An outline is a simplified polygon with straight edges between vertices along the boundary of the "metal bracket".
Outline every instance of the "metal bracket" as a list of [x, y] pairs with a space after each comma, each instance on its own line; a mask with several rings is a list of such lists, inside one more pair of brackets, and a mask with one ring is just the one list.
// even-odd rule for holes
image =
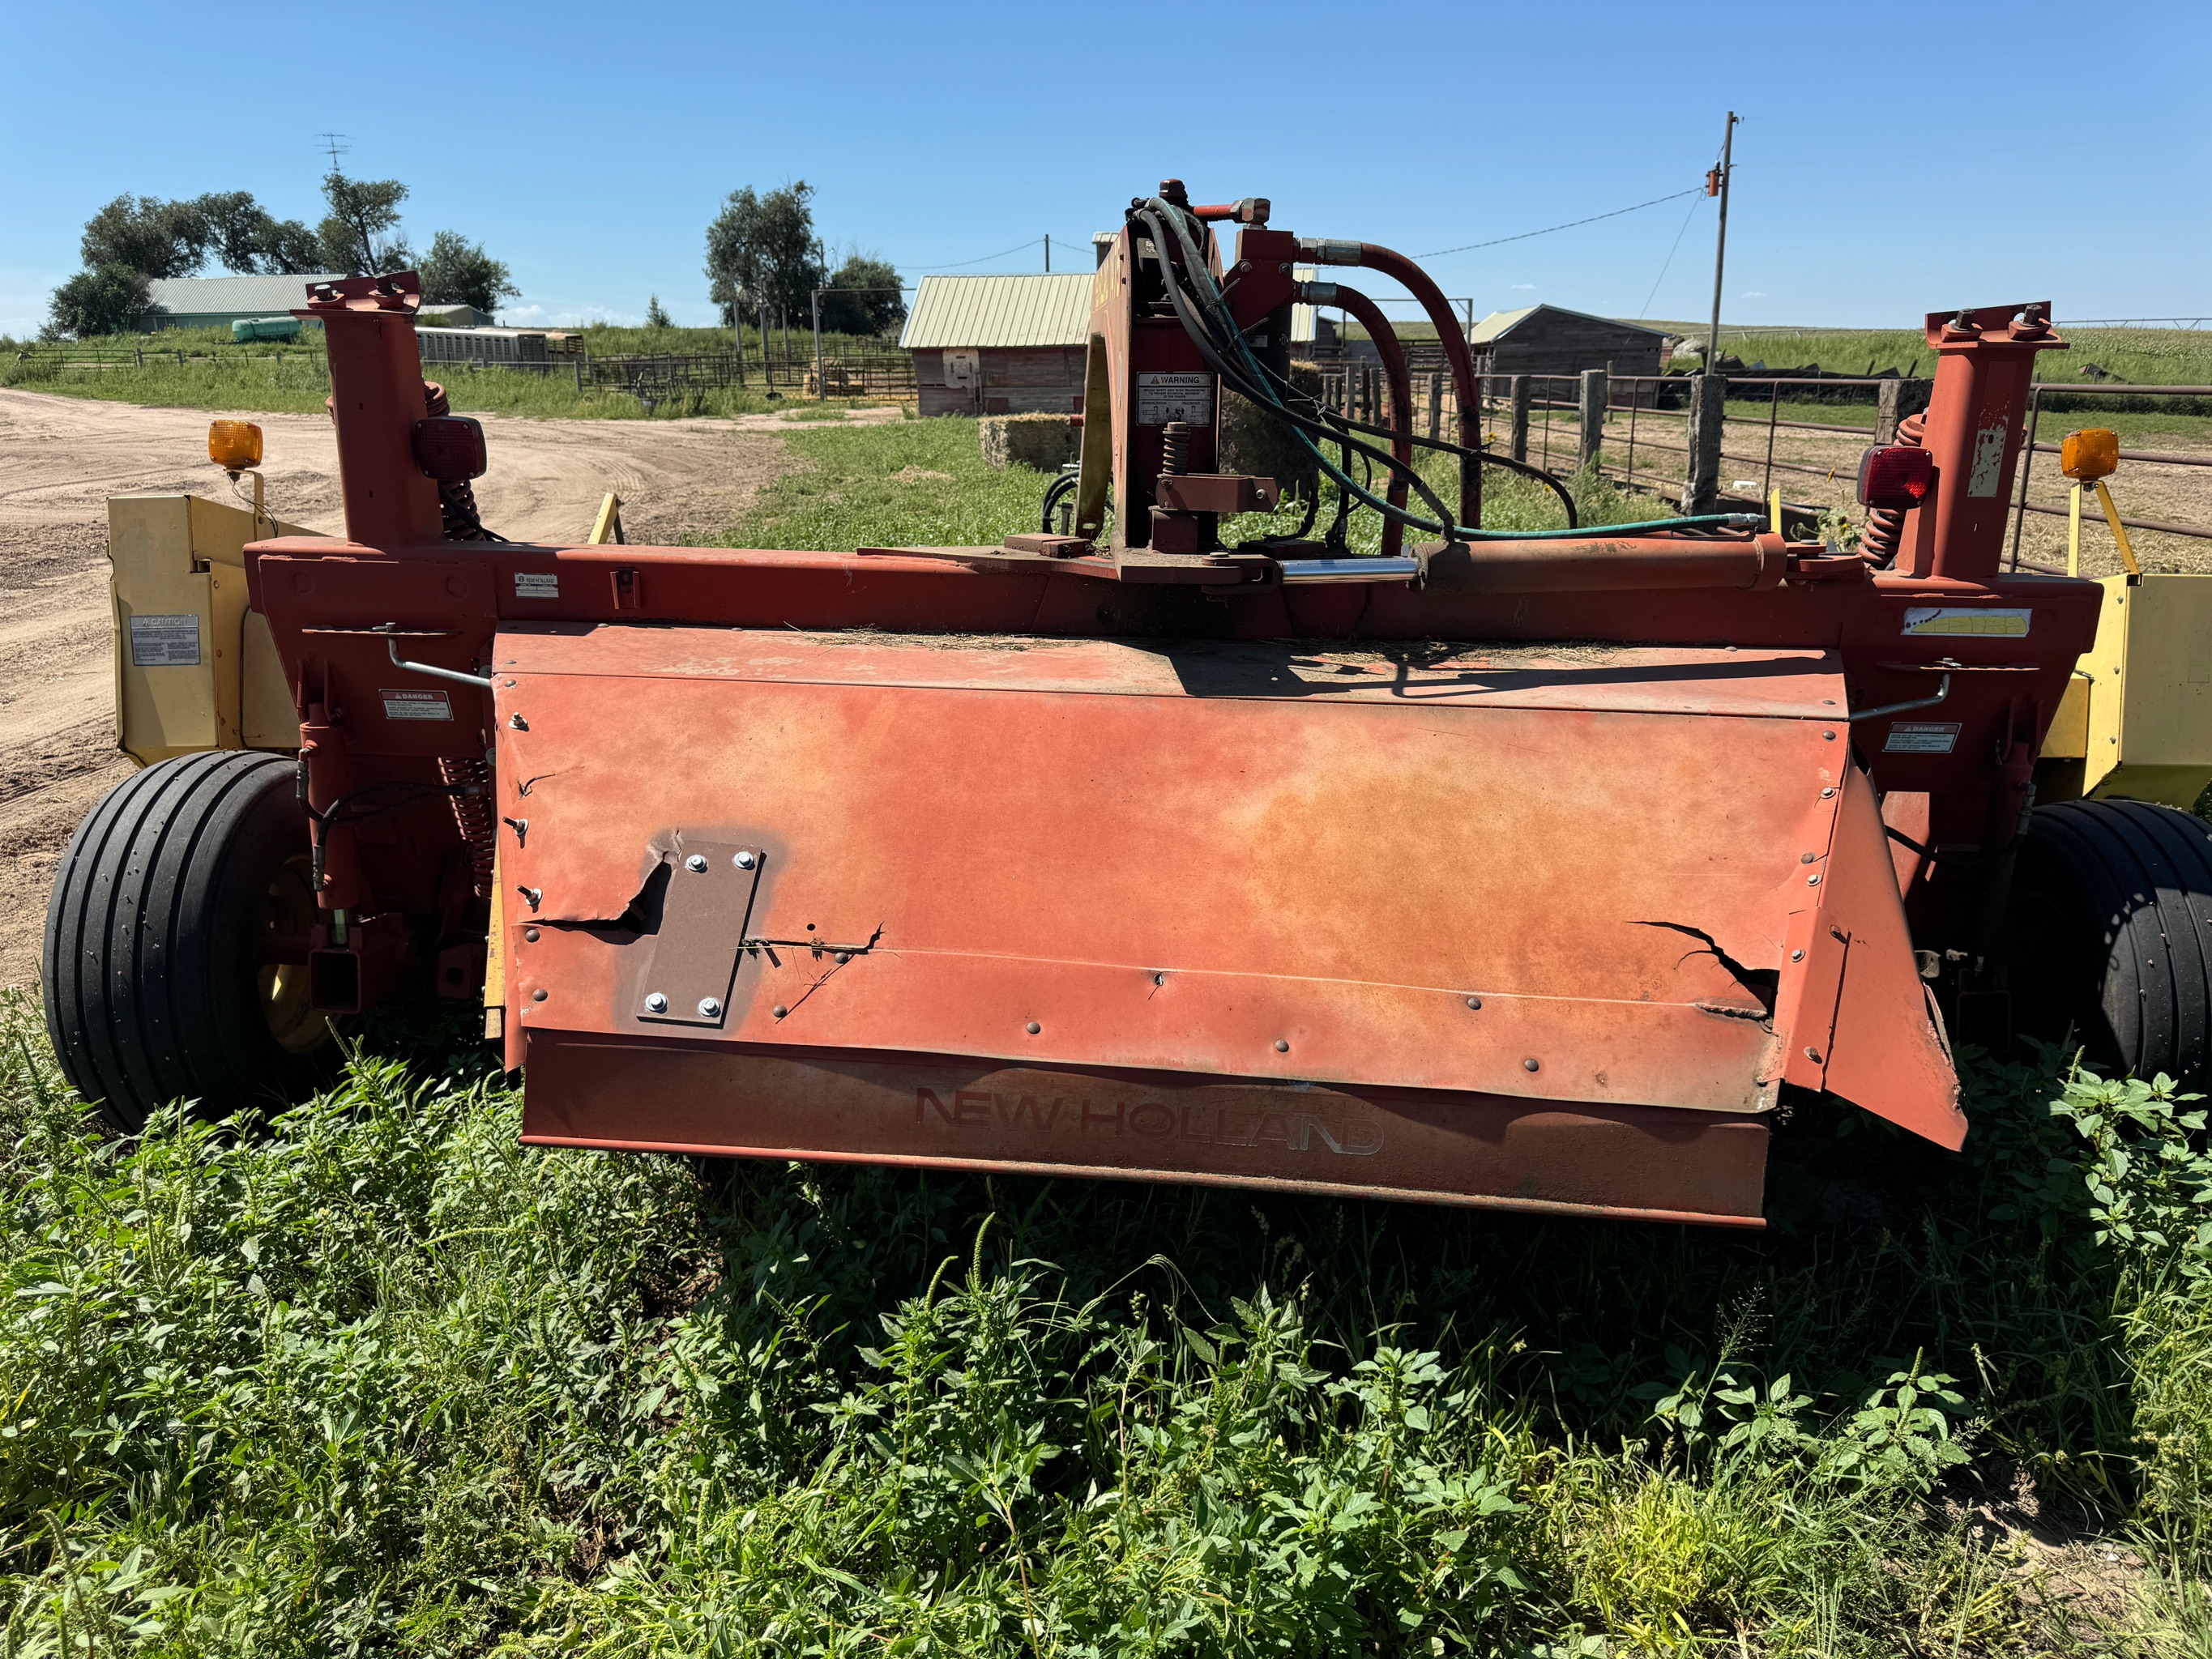
[[759, 848], [732, 842], [690, 842], [679, 834], [661, 860], [670, 870], [660, 908], [660, 922], [633, 994], [632, 1016], [641, 1023], [720, 1029], [724, 1025], [750, 910], [766, 856]]

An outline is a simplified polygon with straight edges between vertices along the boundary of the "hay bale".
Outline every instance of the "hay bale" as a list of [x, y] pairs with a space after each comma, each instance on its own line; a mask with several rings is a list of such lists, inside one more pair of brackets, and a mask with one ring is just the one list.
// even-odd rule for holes
[[985, 416], [979, 423], [981, 455], [987, 464], [997, 469], [1018, 464], [1044, 471], [1054, 471], [1078, 459], [1078, 430], [1070, 416], [1046, 413]]
[[[1304, 498], [1318, 485], [1317, 468], [1282, 423], [1225, 388], [1220, 398], [1219, 468], [1224, 471], [1276, 478], [1287, 495]], [[1321, 384], [1320, 370], [1311, 362], [1293, 362], [1290, 378], [1295, 388], [1317, 398]]]

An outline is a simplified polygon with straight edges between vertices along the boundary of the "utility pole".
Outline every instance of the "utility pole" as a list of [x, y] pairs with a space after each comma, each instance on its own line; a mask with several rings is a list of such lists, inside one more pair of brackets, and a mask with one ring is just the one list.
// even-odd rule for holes
[[1043, 237], [1044, 274], [1050, 274], [1050, 235], [1048, 232]]
[[1707, 175], [1706, 195], [1719, 198], [1714, 293], [1706, 358], [1704, 367], [1707, 372], [1716, 372], [1719, 358], [1718, 331], [1722, 307], [1725, 244], [1732, 163], [1732, 130], [1740, 118], [1732, 110], [1728, 113], [1721, 165]]

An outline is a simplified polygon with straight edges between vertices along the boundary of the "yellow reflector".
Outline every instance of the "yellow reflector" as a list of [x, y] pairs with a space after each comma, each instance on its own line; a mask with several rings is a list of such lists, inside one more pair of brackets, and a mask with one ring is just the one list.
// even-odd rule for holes
[[208, 451], [210, 460], [227, 471], [236, 471], [260, 465], [263, 457], [263, 434], [258, 424], [242, 421], [217, 419], [210, 422]]
[[2118, 462], [2118, 443], [2117, 433], [2110, 429], [2091, 428], [2075, 432], [2065, 436], [2061, 447], [2061, 471], [2067, 477], [2084, 482], [2093, 481], [2114, 472]]

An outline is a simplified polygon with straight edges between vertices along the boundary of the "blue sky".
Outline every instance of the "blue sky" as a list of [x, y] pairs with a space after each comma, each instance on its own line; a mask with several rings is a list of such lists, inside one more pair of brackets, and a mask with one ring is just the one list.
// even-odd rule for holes
[[[319, 132], [346, 134], [349, 171], [408, 183], [405, 228], [418, 248], [439, 228], [459, 229], [508, 262], [524, 293], [509, 321], [635, 320], [656, 293], [680, 322], [711, 320], [701, 267], [704, 226], [732, 188], [808, 180], [827, 241], [890, 257], [908, 276], [928, 266], [1034, 270], [1050, 233], [1056, 268], [1088, 260], [1087, 238], [1169, 173], [1204, 199], [1268, 195], [1278, 227], [1428, 252], [1596, 215], [1693, 185], [1714, 160], [1726, 109], [1741, 112], [1724, 312], [1728, 322], [1894, 325], [1936, 307], [2051, 298], [2061, 319], [2211, 313], [2205, 77], [2212, 7], [2178, 4], [1552, 5], [1059, 4], [729, 6], [479, 5], [461, 16], [312, 6], [244, 13], [99, 1], [10, 10], [0, 91], [0, 332], [33, 331], [52, 287], [76, 269], [82, 222], [112, 196], [248, 189], [282, 216], [319, 217]], [[1541, 300], [1604, 313], [1699, 318], [1711, 301], [1712, 207], [1693, 197], [1561, 233], [1431, 260], [1443, 287], [1483, 313]]]

